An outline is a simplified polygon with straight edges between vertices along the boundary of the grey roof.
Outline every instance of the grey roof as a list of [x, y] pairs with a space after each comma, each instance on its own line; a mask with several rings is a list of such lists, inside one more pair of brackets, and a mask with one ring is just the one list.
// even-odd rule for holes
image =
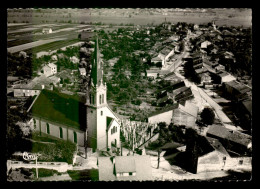
[[135, 160], [134, 156], [116, 156], [115, 159], [115, 169], [116, 173], [123, 173], [136, 172], [136, 169]]
[[226, 139], [233, 142], [246, 146], [251, 143], [252, 139], [253, 138], [249, 135], [236, 131], [234, 131], [230, 129], [224, 128], [226, 127], [215, 125], [211, 125], [213, 126], [210, 126], [207, 132], [207, 137], [208, 135], [218, 137], [216, 138]]
[[206, 138], [213, 148], [217, 151], [225, 155], [229, 156], [228, 152], [226, 150], [223, 146], [219, 141], [219, 140], [209, 137], [206, 137]]
[[160, 110], [155, 111], [148, 115], [148, 117], [150, 117], [160, 114], [170, 111], [172, 111], [177, 108], [178, 108], [179, 104], [178, 103], [176, 104], [172, 104], [174, 105], [167, 106]]
[[[136, 176], [126, 176], [116, 177], [114, 170], [116, 167], [113, 163], [112, 157], [98, 157], [99, 176], [99, 180], [102, 181], [110, 181], [114, 180], [121, 181], [125, 180], [126, 181], [132, 180], [133, 181], [139, 181], [144, 180], [142, 181], [149, 180], [153, 180], [152, 174], [152, 170], [150, 156], [144, 155], [146, 156], [135, 155], [137, 156], [116, 156], [115, 162], [119, 160], [119, 163], [125, 163], [121, 166], [126, 170], [134, 170], [133, 166], [135, 165]], [[135, 164], [131, 163], [134, 159]]]

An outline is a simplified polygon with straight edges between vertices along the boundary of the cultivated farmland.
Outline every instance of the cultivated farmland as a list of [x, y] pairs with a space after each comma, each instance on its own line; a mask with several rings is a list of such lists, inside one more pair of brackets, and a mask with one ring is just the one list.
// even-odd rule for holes
[[46, 40], [41, 40], [29, 43], [28, 43], [21, 45], [16, 46], [8, 48], [7, 47], [8, 52], [13, 53], [14, 53], [28, 49], [36, 47], [42, 45], [53, 42], [58, 41], [60, 41], [65, 39], [67, 38], [58, 38], [54, 39]]

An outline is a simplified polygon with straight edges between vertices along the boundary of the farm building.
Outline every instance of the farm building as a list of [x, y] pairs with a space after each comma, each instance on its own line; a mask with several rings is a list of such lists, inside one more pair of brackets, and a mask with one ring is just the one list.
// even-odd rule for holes
[[42, 32], [43, 34], [47, 34], [52, 33], [52, 29], [50, 28], [43, 28]]

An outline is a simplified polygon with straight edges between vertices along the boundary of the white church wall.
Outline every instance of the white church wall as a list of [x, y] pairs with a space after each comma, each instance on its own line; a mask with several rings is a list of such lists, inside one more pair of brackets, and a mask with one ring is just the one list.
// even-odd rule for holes
[[[68, 128], [68, 139], [67, 136], [67, 127], [59, 124], [54, 124], [47, 121], [41, 119], [41, 122], [39, 119], [35, 118], [36, 124], [36, 126], [34, 130], [39, 131], [40, 131], [40, 127], [41, 128], [41, 132], [46, 134], [60, 139], [60, 128], [62, 128], [63, 136], [62, 140], [67, 140], [67, 139], [72, 142], [74, 142], [74, 130], [77, 134], [77, 144], [80, 146], [84, 146], [84, 133], [83, 131], [75, 130], [77, 129]], [[47, 132], [47, 122], [49, 125], [49, 134]], [[34, 128], [34, 125], [30, 126]], [[32, 124], [34, 124], [33, 122], [32, 120]], [[41, 124], [41, 127], [40, 126]]]
[[[113, 142], [114, 143], [116, 139], [117, 143], [117, 147], [120, 147], [121, 146], [120, 141], [120, 126], [114, 119], [112, 123], [112, 124], [108, 132], [108, 147], [111, 148], [111, 142]], [[116, 132], [112, 134], [111, 135], [111, 131], [115, 126], [117, 131], [118, 132]]]

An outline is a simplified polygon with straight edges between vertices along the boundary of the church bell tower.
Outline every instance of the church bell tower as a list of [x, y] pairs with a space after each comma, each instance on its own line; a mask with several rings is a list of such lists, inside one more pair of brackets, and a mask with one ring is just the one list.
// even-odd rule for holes
[[98, 110], [107, 105], [107, 87], [103, 80], [103, 63], [101, 59], [100, 60], [100, 55], [98, 43], [98, 38], [97, 36], [95, 43], [94, 53], [94, 57], [92, 61], [92, 67], [90, 77], [90, 84], [88, 87], [86, 95], [86, 99], [87, 117], [87, 144], [89, 148], [96, 149], [97, 147], [97, 133], [99, 128], [97, 123], [99, 114], [98, 115]]

